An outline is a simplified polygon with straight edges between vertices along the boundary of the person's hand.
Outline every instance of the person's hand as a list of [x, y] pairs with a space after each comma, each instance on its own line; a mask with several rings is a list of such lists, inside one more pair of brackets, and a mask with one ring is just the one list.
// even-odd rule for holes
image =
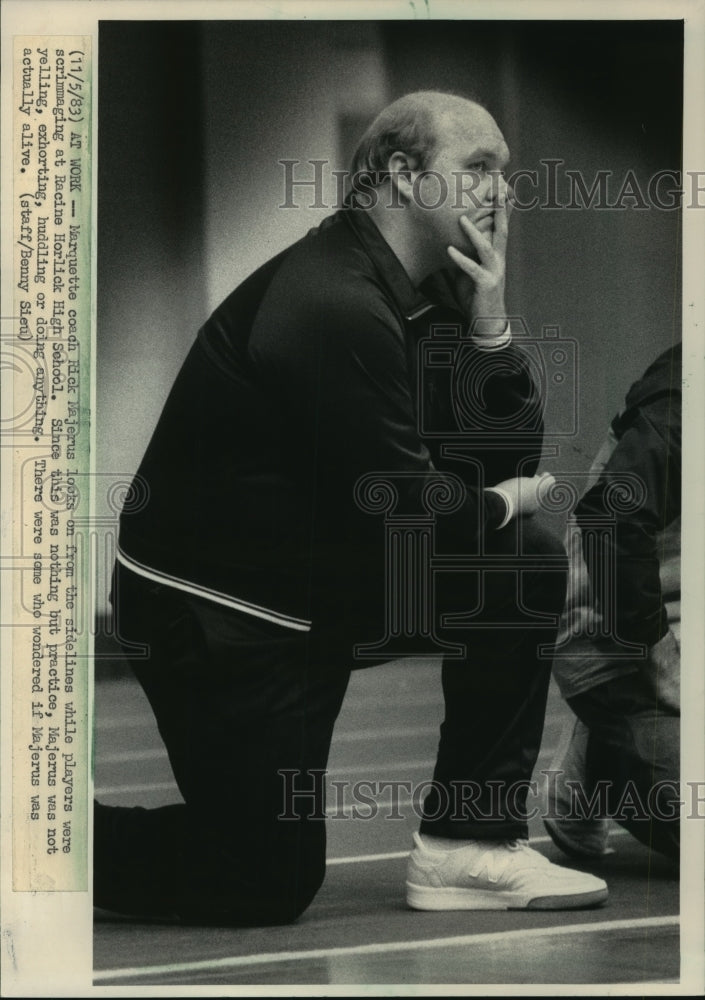
[[543, 499], [547, 493], [555, 484], [555, 478], [548, 472], [531, 477], [519, 477], [508, 479], [496, 484], [496, 488], [508, 494], [513, 504], [515, 516], [532, 516], [541, 508]]
[[485, 233], [465, 215], [460, 217], [459, 222], [463, 235], [473, 246], [477, 260], [451, 245], [447, 249], [448, 255], [458, 268], [455, 280], [456, 291], [461, 307], [473, 325], [473, 333], [479, 337], [492, 337], [502, 333], [506, 327], [505, 286], [506, 262], [506, 251], [508, 235], [508, 217], [512, 206], [507, 197], [507, 186], [502, 181], [494, 207], [487, 206], [493, 218], [493, 228]]

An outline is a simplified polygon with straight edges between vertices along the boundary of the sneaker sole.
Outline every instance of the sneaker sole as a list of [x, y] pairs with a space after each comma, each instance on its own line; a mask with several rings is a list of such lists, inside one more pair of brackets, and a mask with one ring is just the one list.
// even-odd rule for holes
[[453, 910], [556, 910], [589, 908], [598, 906], [605, 902], [608, 896], [608, 887], [587, 892], [566, 894], [539, 896], [528, 899], [520, 894], [503, 891], [451, 888], [431, 888], [407, 883], [407, 905], [413, 909], [430, 911]]

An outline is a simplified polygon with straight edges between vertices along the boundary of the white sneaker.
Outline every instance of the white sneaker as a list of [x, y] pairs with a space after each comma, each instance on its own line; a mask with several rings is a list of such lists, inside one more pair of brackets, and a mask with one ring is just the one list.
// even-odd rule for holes
[[576, 812], [571, 790], [565, 781], [576, 782], [586, 788], [586, 758], [589, 730], [576, 716], [568, 719], [561, 735], [550, 770], [559, 773], [551, 780], [545, 802], [543, 823], [552, 840], [567, 856], [578, 859], [597, 859], [613, 854], [614, 850], [608, 846], [610, 823], [607, 819], [586, 816], [573, 818], [567, 818]]
[[546, 910], [584, 908], [598, 905], [606, 900], [608, 893], [606, 882], [592, 875], [560, 867], [529, 847], [527, 841], [462, 841], [458, 848], [436, 849], [428, 844], [434, 839], [414, 834], [415, 847], [409, 857], [407, 877], [407, 903], [411, 908], [423, 910], [480, 910], [529, 909]]

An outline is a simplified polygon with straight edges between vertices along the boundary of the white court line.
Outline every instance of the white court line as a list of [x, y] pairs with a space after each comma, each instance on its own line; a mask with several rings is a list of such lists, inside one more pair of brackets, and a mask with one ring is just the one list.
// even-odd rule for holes
[[[133, 793], [141, 791], [162, 791], [170, 788], [177, 789], [174, 780], [170, 782], [163, 782], [146, 784], [103, 786], [96, 788], [96, 795], [111, 795], [129, 792]], [[416, 760], [374, 764], [375, 773], [398, 769], [403, 770], [416, 770], [427, 769], [431, 772], [435, 763], [429, 758]], [[327, 771], [327, 780], [332, 781], [341, 776], [358, 774], [364, 765], [357, 764], [350, 766], [337, 768]]]
[[[109, 796], [171, 790], [178, 791], [174, 780], [165, 782], [110, 785], [95, 788], [95, 795]], [[98, 767], [113, 763], [121, 763], [161, 759], [167, 760], [167, 752], [158, 747], [151, 750], [137, 751], [128, 751], [108, 757], [99, 757]], [[428, 769], [432, 772], [435, 762], [433, 758], [418, 760], [394, 762], [385, 764], [374, 762], [375, 771], [388, 771], [395, 768], [410, 770]], [[327, 777], [330, 782], [340, 776], [358, 774], [362, 765], [357, 765], [332, 769], [327, 772]], [[552, 757], [555, 751], [553, 747], [542, 748], [537, 759], [537, 769], [542, 758]], [[353, 804], [330, 807], [326, 810], [328, 815], [351, 809]], [[411, 804], [411, 799], [399, 800], [399, 804]], [[365, 803], [354, 803], [356, 807]]]
[[[434, 764], [433, 758], [428, 757], [411, 760], [393, 761], [387, 763], [375, 762], [371, 764], [358, 764], [335, 768], [327, 770], [327, 778], [334, 781], [338, 776], [355, 775], [359, 773], [366, 767], [374, 767], [375, 772], [383, 772], [398, 768], [402, 771], [407, 770], [415, 770], [427, 768], [432, 772]], [[124, 786], [110, 786], [121, 790]], [[100, 764], [106, 763], [101, 759]], [[137, 759], [151, 759], [146, 757]], [[163, 757], [167, 759], [166, 752]]]
[[99, 753], [97, 757], [100, 765], [105, 766], [115, 764], [163, 759], [166, 760], [168, 756], [166, 750], [160, 746], [156, 748], [130, 751], [123, 751], [104, 755]]
[[334, 732], [333, 739], [333, 744], [346, 743], [388, 738], [424, 737], [434, 735], [439, 736], [440, 719], [436, 725], [422, 727], [418, 726], [400, 727], [393, 729], [361, 730]]
[[[168, 759], [166, 751], [160, 748], [154, 748], [150, 750], [134, 751], [127, 751], [103, 757], [99, 755], [98, 760], [99, 767], [111, 764], [153, 760]], [[116, 785], [102, 786], [95, 789], [95, 795], [135, 794], [144, 791], [163, 791], [169, 789], [177, 789], [174, 781], [168, 782], [144, 783], [129, 785]], [[374, 762], [375, 771], [386, 771], [397, 768], [401, 770], [414, 770], [426, 768], [433, 770], [435, 760], [430, 758], [416, 760], [392, 762], [388, 763]], [[339, 776], [357, 774], [364, 765], [357, 764], [328, 770], [327, 775], [328, 780], [334, 780]], [[537, 769], [542, 758], [552, 757], [555, 751], [553, 747], [541, 748], [537, 761]]]
[[[125, 794], [136, 794], [144, 792], [156, 792], [171, 791], [178, 794], [178, 787], [174, 781], [146, 783], [132, 785], [106, 786], [96, 787], [94, 791], [95, 796], [102, 798]], [[342, 803], [326, 807], [326, 816], [340, 818], [353, 815], [353, 810], [356, 810], [355, 816], [359, 814], [359, 818], [369, 818], [364, 810], [368, 808], [382, 809], [389, 804], [382, 799], [372, 799], [368, 802], [360, 798], [360, 802]], [[411, 805], [413, 801], [411, 797], [398, 797], [394, 799], [394, 806], [406, 806]], [[418, 765], [418, 768], [432, 768], [432, 763], [425, 761]]]
[[94, 983], [109, 979], [131, 979], [143, 977], [223, 970], [249, 966], [320, 960], [349, 956], [380, 955], [391, 953], [502, 943], [547, 937], [678, 926], [680, 920], [676, 915], [633, 919], [628, 919], [537, 928], [530, 928], [501, 932], [484, 933], [422, 940], [404, 941], [315, 949], [307, 951], [293, 951], [262, 953], [151, 966], [104, 970], [94, 973]]
[[365, 855], [330, 858], [325, 862], [327, 866], [381, 861], [386, 860], [400, 859], [408, 857], [411, 848], [404, 851], [382, 853]]
[[[365, 800], [361, 799], [357, 802], [342, 803], [326, 806], [325, 815], [330, 819], [344, 819], [353, 817], [364, 820], [373, 820], [384, 809], [392, 806], [392, 802], [386, 802], [382, 799], [375, 799]], [[178, 789], [174, 781], [167, 782], [132, 785], [124, 785], [113, 787], [99, 787], [95, 789], [95, 795], [103, 799], [111, 796], [131, 793], [171, 791], [178, 794]], [[393, 805], [395, 809], [407, 807], [413, 805], [420, 805], [413, 798], [406, 796], [399, 796], [394, 798]], [[424, 763], [424, 767], [431, 765]]]
[[[358, 819], [369, 820], [375, 819], [379, 811], [392, 806], [396, 809], [420, 804], [411, 796], [398, 796], [388, 802], [384, 798], [338, 803], [325, 807], [326, 818], [344, 819], [354, 817]], [[173, 780], [165, 782], [143, 783], [133, 785], [101, 786], [95, 788], [94, 793], [96, 797], [103, 798], [125, 794], [137, 794], [145, 792], [159, 792], [170, 791], [178, 793], [178, 788]], [[432, 769], [434, 761], [410, 761], [378, 766], [381, 771], [397, 767], [409, 770], [427, 768]], [[380, 860], [384, 858], [402, 857], [406, 852], [365, 856], [346, 859], [345, 862], [329, 859], [328, 864], [351, 863], [355, 860]], [[335, 775], [355, 774], [360, 766], [327, 772], [328, 780], [335, 780]], [[622, 828], [615, 827], [613, 834], [628, 833]], [[536, 838], [536, 842], [549, 841], [548, 837]], [[554, 751], [550, 748], [545, 751], [546, 756], [551, 755]], [[539, 756], [538, 762], [544, 754], [543, 750]], [[369, 815], [366, 809], [374, 809]]]
[[[332, 820], [340, 820], [354, 817], [361, 820], [368, 821], [374, 820], [384, 809], [392, 806], [397, 809], [420, 805], [419, 801], [407, 796], [399, 796], [394, 798], [393, 802], [382, 799], [361, 800], [357, 802], [336, 804], [327, 806], [325, 811], [326, 817]], [[170, 791], [178, 793], [178, 789], [174, 782], [164, 782], [145, 785], [121, 786], [114, 788], [95, 788], [96, 797], [104, 798], [125, 793], [155, 792]], [[404, 817], [394, 817], [400, 820]]]
[[[407, 727], [395, 729], [387, 729], [345, 732], [334, 735], [333, 745], [361, 742], [386, 738], [422, 738], [439, 734], [439, 725], [425, 727]], [[158, 759], [167, 757], [166, 749], [160, 747], [150, 749], [123, 751], [106, 754], [99, 754], [100, 764], [111, 764]]]
[[94, 795], [101, 797], [105, 797], [123, 794], [134, 794], [144, 792], [171, 791], [178, 794], [178, 789], [176, 784], [173, 780], [165, 782], [146, 783], [130, 785], [108, 786], [109, 787], [102, 786], [94, 788]]
[[[98, 731], [119, 729], [126, 728], [155, 727], [156, 724], [147, 704], [136, 707], [137, 712], [144, 713], [137, 717], [133, 714], [116, 717], [107, 715], [106, 709], [96, 715], [95, 727]], [[423, 708], [438, 712], [439, 726], [442, 719], [444, 707], [442, 702], [431, 702], [428, 696], [420, 695], [412, 698], [404, 698], [394, 704], [401, 713], [406, 709]], [[362, 708], [370, 702], [370, 698], [350, 698], [346, 697], [345, 704], [346, 711], [355, 707]]]

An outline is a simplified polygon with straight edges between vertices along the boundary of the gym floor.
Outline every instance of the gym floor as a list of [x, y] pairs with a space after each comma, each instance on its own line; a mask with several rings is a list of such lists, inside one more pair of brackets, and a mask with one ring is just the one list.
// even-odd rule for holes
[[[376, 807], [350, 801], [350, 789], [358, 778], [418, 783], [431, 777], [442, 707], [439, 661], [399, 661], [354, 673], [336, 729], [330, 760], [328, 803], [328, 870], [323, 888], [296, 925], [245, 929], [182, 927], [96, 915], [94, 927], [95, 986], [254, 987], [297, 987], [356, 986], [368, 993], [377, 985], [399, 984], [400, 992], [415, 992], [412, 986], [453, 984], [458, 988], [501, 984], [507, 987], [574, 984], [586, 992], [589, 985], [636, 984], [678, 984], [681, 971], [679, 880], [675, 867], [615, 826], [610, 842], [616, 852], [594, 867], [584, 866], [605, 878], [611, 891], [607, 904], [595, 909], [552, 912], [524, 911], [418, 912], [407, 909], [404, 898], [405, 862], [418, 821], [418, 802], [402, 786], [393, 808], [390, 790], [381, 794]], [[97, 797], [106, 804], [157, 805], [180, 801], [165, 752], [142, 690], [133, 680], [122, 675], [96, 683], [95, 785]], [[549, 766], [567, 710], [552, 686], [538, 771]], [[581, 867], [560, 854], [536, 817], [530, 824], [531, 844], [555, 862]]]

